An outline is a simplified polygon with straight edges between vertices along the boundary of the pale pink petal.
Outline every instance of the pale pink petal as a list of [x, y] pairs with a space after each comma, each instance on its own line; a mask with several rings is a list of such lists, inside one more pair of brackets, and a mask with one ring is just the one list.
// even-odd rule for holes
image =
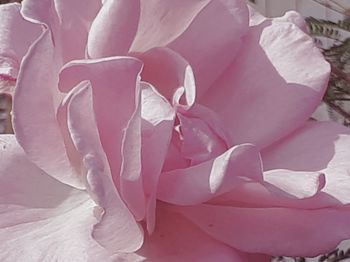
[[149, 83], [141, 82], [142, 91], [141, 95], [142, 103], [141, 110], [142, 122], [142, 173], [145, 193], [147, 200], [146, 220], [147, 224], [147, 229], [149, 232], [153, 232], [155, 224], [156, 202], [156, 194], [159, 176], [163, 165], [170, 141], [172, 135], [172, 131], [174, 123], [175, 114], [174, 110], [166, 99], [159, 94]]
[[195, 165], [200, 163], [214, 158], [225, 152], [227, 148], [225, 141], [217, 134], [210, 127], [205, 121], [199, 118], [192, 117], [187, 117], [179, 113], [177, 115], [180, 122], [180, 131], [182, 142], [181, 149], [181, 153], [182, 157], [191, 161], [191, 165]]
[[[123, 135], [121, 152], [122, 150], [122, 160], [120, 176], [120, 191], [123, 199], [126, 203], [129, 209], [133, 212], [135, 219], [139, 221], [144, 219], [146, 212], [146, 198], [143, 185], [142, 166], [141, 133], [141, 93], [137, 89], [136, 105], [136, 109], [126, 127]], [[137, 83], [139, 89], [140, 83]]]
[[67, 92], [81, 81], [86, 80], [91, 81], [94, 95], [93, 96], [94, 109], [102, 145], [109, 161], [115, 184], [119, 187], [122, 158], [121, 148], [123, 143], [124, 131], [137, 108], [137, 98], [139, 95], [139, 74], [143, 64], [137, 59], [129, 57], [112, 57], [110, 58], [72, 61], [64, 66], [60, 74], [59, 87], [61, 91]]
[[41, 26], [33, 24], [24, 20], [20, 13], [21, 4], [14, 3], [12, 4], [0, 5], [0, 21], [1, 19], [0, 28], [0, 79], [6, 77], [16, 80], [22, 59], [27, 52], [29, 48], [40, 34], [41, 30]]
[[140, 13], [140, 0], [120, 0], [116, 1], [112, 0], [106, 0], [104, 3], [97, 16], [92, 23], [88, 38], [87, 49], [88, 55], [92, 58], [97, 58], [118, 55], [126, 55], [128, 52], [136, 33], [138, 25]]
[[114, 185], [108, 164], [107, 158], [103, 150], [94, 116], [92, 88], [90, 83], [85, 81], [79, 86], [72, 90], [73, 96], [68, 106], [68, 125], [72, 138], [73, 142], [82, 158], [84, 167], [87, 173], [86, 178], [88, 186], [88, 190], [100, 208], [96, 210], [96, 215], [100, 221], [94, 227], [92, 236], [104, 247], [111, 253], [124, 252], [132, 252], [140, 248], [143, 242], [143, 232], [141, 228], [134, 219], [132, 214], [121, 199]]
[[316, 202], [317, 206], [331, 204], [329, 203], [350, 204], [350, 130], [342, 125], [330, 122], [310, 122], [289, 136], [263, 151], [263, 161], [265, 170], [272, 172], [276, 169], [285, 169], [297, 171], [302, 175], [302, 172], [316, 172], [325, 174], [325, 185], [322, 190], [324, 194], [319, 196]]
[[182, 216], [176, 213], [171, 211], [171, 208], [162, 206], [162, 204], [158, 204], [156, 230], [151, 236], [146, 238], [143, 247], [136, 253], [146, 261], [159, 262], [197, 261], [210, 262], [215, 261], [226, 262], [252, 262], [251, 260], [247, 260], [244, 255], [232, 248], [210, 237], [197, 228]]
[[22, 69], [17, 81], [17, 86], [15, 91], [13, 111], [13, 120], [15, 133], [19, 143], [27, 154], [29, 159], [32, 161], [48, 174], [62, 182], [80, 188], [84, 187], [79, 177], [72, 168], [66, 153], [66, 150], [60, 128], [56, 118], [56, 111], [61, 99], [61, 97], [57, 89], [58, 73], [58, 65], [55, 60], [55, 52], [50, 33], [47, 29], [32, 47], [23, 62], [21, 67]]
[[310, 116], [320, 102], [326, 88], [329, 75], [330, 66], [324, 59], [318, 48], [314, 45], [312, 38], [308, 36], [295, 25], [288, 22], [275, 22], [267, 21], [257, 26], [253, 26], [245, 37], [242, 47], [234, 62], [220, 78], [213, 85], [201, 102], [216, 111], [221, 117], [231, 135], [232, 144], [251, 143], [264, 147], [276, 141], [302, 125]]
[[192, 69], [188, 63], [182, 56], [168, 48], [154, 48], [146, 52], [135, 54], [138, 57], [144, 62], [144, 69], [141, 74], [143, 80], [155, 86], [159, 92], [166, 97], [169, 101], [173, 100], [176, 92], [179, 88], [183, 88], [183, 94], [185, 99], [184, 104], [187, 106], [192, 106], [195, 100], [196, 93], [196, 89], [194, 77]]
[[169, 0], [161, 1], [153, 0], [151, 1], [141, 1], [141, 14], [139, 27], [133, 44], [130, 50], [143, 52], [156, 47], [163, 47], [167, 46], [180, 54], [190, 63], [193, 68], [198, 86], [198, 93], [200, 97], [214, 81], [232, 61], [237, 53], [241, 43], [241, 39], [248, 29], [249, 18], [247, 5], [244, 1], [236, 0], [206, 0], [202, 1], [194, 0], [179, 0], [175, 1]]
[[232, 206], [250, 208], [262, 208], [281, 207], [286, 208], [311, 209], [317, 209], [331, 206], [340, 205], [339, 201], [330, 196], [326, 195], [322, 191], [326, 183], [324, 174], [316, 172], [301, 172], [277, 169], [270, 172], [264, 172], [264, 182], [250, 181], [242, 181], [232, 190], [226, 193], [212, 199], [207, 203], [218, 205]]
[[207, 201], [218, 195], [234, 190], [236, 186], [241, 184], [241, 181], [249, 180], [258, 181], [262, 181], [262, 170], [260, 156], [256, 148], [253, 145], [245, 144], [243, 145], [235, 146], [216, 158], [188, 168], [175, 170], [162, 173], [159, 181], [157, 198], [166, 202], [179, 205], [190, 205], [202, 203]]
[[280, 208], [256, 208], [252, 207], [246, 208], [225, 206], [209, 205], [203, 205], [187, 207], [176, 207], [178, 211], [212, 237], [237, 249], [247, 252], [268, 254], [273, 256], [312, 257], [332, 251], [340, 241], [350, 238], [350, 229], [349, 225], [350, 213], [349, 208], [337, 209], [328, 208], [312, 210]]
[[[52, 33], [52, 37], [54, 41], [56, 49], [60, 49], [60, 60], [64, 63], [74, 59], [81, 59], [85, 57], [85, 49], [91, 24], [101, 7], [101, 0], [87, 0], [83, 1], [79, 0], [27, 0], [22, 2], [22, 9], [21, 11], [24, 17], [31, 21], [46, 25]], [[72, 39], [74, 39], [74, 44], [72, 43]]]
[[72, 257], [76, 262], [97, 261], [108, 261], [108, 254], [91, 238], [92, 227], [97, 221], [93, 213], [95, 205], [87, 193], [63, 184], [47, 175], [26, 158], [25, 154], [16, 141], [15, 137], [11, 135], [6, 136], [2, 135], [0, 139], [0, 240], [1, 244], [0, 255], [0, 260], [5, 262], [20, 261], [40, 261], [44, 262], [59, 261], [71, 261]]

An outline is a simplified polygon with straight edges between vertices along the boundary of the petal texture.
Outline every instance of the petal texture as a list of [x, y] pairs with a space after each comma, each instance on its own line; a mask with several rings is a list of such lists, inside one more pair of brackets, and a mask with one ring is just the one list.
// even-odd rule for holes
[[249, 179], [257, 181], [262, 180], [262, 174], [260, 156], [255, 147], [247, 144], [234, 147], [216, 158], [188, 168], [170, 171], [162, 174], [160, 178], [157, 195], [158, 199], [170, 203], [180, 205], [192, 205], [205, 202], [218, 195], [234, 190], [235, 186], [240, 184], [240, 180]]
[[97, 58], [118, 55], [126, 55], [128, 52], [136, 33], [138, 25], [140, 13], [140, 0], [110, 0], [105, 1], [97, 16], [92, 23], [88, 38], [87, 49], [88, 55], [92, 58]]
[[[241, 43], [241, 37], [245, 34], [248, 29], [249, 18], [247, 6], [244, 1], [236, 0], [226, 0], [212, 1], [208, 0], [200, 1], [196, 0], [164, 1], [153, 0], [151, 1], [141, 1], [141, 13], [139, 27], [131, 51], [142, 52], [146, 51], [155, 47], [163, 47], [167, 46], [180, 54], [190, 63], [193, 68], [198, 86], [198, 93], [200, 97], [213, 82], [231, 62], [237, 53]], [[211, 18], [216, 16], [216, 20]]]
[[72, 98], [68, 107], [68, 125], [74, 144], [81, 155], [85, 169], [87, 173], [86, 178], [89, 192], [101, 209], [95, 211], [99, 221], [94, 227], [92, 235], [97, 241], [111, 253], [126, 252], [132, 252], [138, 249], [143, 243], [143, 234], [142, 230], [136, 222], [133, 216], [121, 199], [114, 185], [106, 157], [101, 144], [94, 116], [91, 86], [89, 82], [84, 82], [79, 86], [72, 90]]
[[272, 172], [276, 169], [285, 169], [297, 171], [302, 175], [302, 172], [316, 172], [324, 174], [325, 178], [325, 184], [322, 189], [323, 195], [318, 196], [319, 201], [317, 206], [335, 204], [350, 204], [350, 184], [349, 180], [350, 164], [350, 130], [338, 124], [330, 122], [310, 122], [286, 138], [280, 141], [263, 151], [262, 153], [265, 170]]
[[29, 48], [40, 34], [41, 30], [40, 26], [24, 20], [20, 13], [21, 4], [8, 4], [0, 6], [0, 17], [1, 21], [0, 28], [0, 33], [1, 37], [0, 42], [0, 78], [6, 76], [11, 79], [16, 79], [17, 77], [22, 59], [28, 51]]
[[[46, 30], [32, 47], [22, 64], [22, 69], [18, 79], [14, 99], [13, 116], [14, 128], [17, 140], [27, 154], [29, 159], [48, 174], [65, 183], [76, 187], [83, 188], [84, 186], [80, 178], [72, 167], [68, 158], [60, 127], [57, 121], [56, 116], [57, 109], [61, 100], [61, 96], [57, 90], [58, 74], [58, 64], [56, 58], [56, 53], [53, 44], [50, 32]], [[43, 67], [41, 63], [46, 64]], [[37, 133], [40, 132], [40, 137]]]
[[277, 256], [298, 256], [313, 257], [333, 250], [340, 241], [350, 237], [350, 227], [347, 225], [350, 217], [350, 210], [346, 209], [343, 210], [328, 208], [313, 210], [278, 208], [244, 208], [225, 206], [203, 205], [188, 207], [177, 207], [178, 211], [214, 238], [242, 251], [257, 253], [271, 254]]
[[17, 143], [15, 137], [11, 135], [6, 136], [2, 135], [0, 139], [0, 240], [2, 244], [0, 252], [0, 260], [6, 262], [16, 261], [23, 262], [30, 260], [47, 262], [56, 261], [70, 261], [73, 257], [76, 262], [92, 261], [90, 259], [109, 261], [106, 253], [91, 237], [92, 226], [97, 222], [93, 212], [95, 204], [86, 192], [74, 189], [57, 181], [46, 174], [27, 159], [23, 151]]
[[201, 102], [211, 108], [218, 113], [226, 124], [226, 128], [230, 133], [233, 144], [252, 143], [262, 147], [267, 146], [281, 138], [302, 125], [310, 116], [320, 102], [327, 85], [330, 67], [314, 44], [312, 39], [308, 36], [295, 25], [288, 22], [275, 22], [267, 21], [251, 28], [246, 36], [239, 54], [231, 65], [213, 85]]

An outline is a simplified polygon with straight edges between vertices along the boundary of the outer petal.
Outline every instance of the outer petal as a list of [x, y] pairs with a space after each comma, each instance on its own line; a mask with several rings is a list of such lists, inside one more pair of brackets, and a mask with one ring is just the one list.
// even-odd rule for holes
[[[24, 17], [31, 21], [46, 25], [52, 33], [52, 37], [56, 47], [60, 53], [60, 58], [63, 63], [75, 59], [82, 59], [85, 55], [85, 48], [87, 43], [88, 33], [92, 22], [101, 7], [101, 0], [88, 0], [84, 1], [78, 0], [43, 0], [39, 1], [33, 0], [27, 0], [22, 2], [22, 9], [21, 11]], [[72, 44], [72, 39], [74, 39], [74, 44]]]
[[204, 205], [198, 205], [190, 207], [177, 207], [178, 211], [214, 238], [240, 250], [248, 252], [269, 254], [274, 256], [311, 257], [328, 252], [334, 249], [339, 242], [350, 237], [350, 228], [348, 224], [350, 217], [350, 211], [348, 208], [343, 210], [328, 208], [313, 210], [278, 208], [243, 208], [226, 206]]
[[87, 49], [88, 55], [93, 58], [97, 58], [118, 55], [126, 55], [128, 52], [136, 33], [138, 25], [140, 13], [140, 0], [106, 0], [103, 5], [97, 16], [92, 23], [88, 38]]
[[153, 232], [155, 224], [156, 202], [156, 197], [158, 181], [171, 138], [175, 115], [174, 110], [165, 98], [160, 95], [150, 84], [143, 82], [141, 83], [142, 91], [142, 103], [141, 107], [142, 125], [142, 173], [145, 193], [147, 202], [146, 211], [147, 231]]
[[188, 168], [170, 171], [162, 174], [159, 181], [157, 198], [166, 202], [179, 205], [192, 205], [202, 203], [207, 201], [218, 195], [231, 191], [239, 184], [241, 180], [249, 180], [260, 181], [262, 178], [260, 157], [259, 153], [253, 145], [244, 145], [235, 146], [216, 158]]
[[87, 172], [87, 178], [88, 190], [102, 210], [95, 210], [100, 222], [94, 226], [93, 237], [111, 253], [124, 252], [132, 252], [140, 248], [143, 242], [143, 234], [142, 230], [136, 222], [133, 216], [121, 199], [113, 183], [107, 159], [101, 144], [97, 127], [94, 116], [91, 85], [87, 82], [84, 82], [72, 91], [73, 95], [68, 107], [68, 125], [72, 138], [74, 144], [81, 155], [85, 169]]
[[161, 262], [166, 261], [172, 262], [185, 261], [197, 261], [210, 262], [214, 261], [233, 262], [252, 262], [252, 260], [248, 260], [241, 254], [235, 250], [217, 241], [206, 235], [189, 222], [182, 216], [174, 212], [172, 212], [170, 208], [164, 208], [160, 203], [157, 213], [157, 223], [155, 232], [151, 236], [147, 238], [144, 245], [137, 253], [139, 256], [147, 261]]
[[76, 262], [85, 262], [92, 258], [96, 261], [109, 261], [106, 253], [91, 237], [92, 225], [97, 222], [93, 212], [95, 204], [86, 192], [74, 189], [59, 182], [46, 174], [27, 159], [23, 151], [17, 143], [15, 137], [11, 135], [6, 136], [2, 135], [0, 139], [0, 240], [1, 244], [0, 255], [0, 260], [6, 262], [18, 261], [23, 262], [30, 260], [47, 262], [56, 261], [70, 261], [73, 257]]
[[249, 32], [245, 37], [243, 45], [236, 59], [223, 75], [216, 81], [201, 102], [205, 104], [221, 115], [222, 119], [230, 133], [233, 144], [246, 143], [252, 143], [262, 147], [267, 146], [294, 130], [306, 121], [318, 105], [326, 88], [330, 67], [314, 44], [312, 39], [291, 22], [275, 22], [267, 21], [251, 28]]
[[233, 59], [237, 53], [241, 42], [241, 38], [246, 32], [248, 28], [248, 9], [244, 1], [236, 0], [206, 0], [202, 1], [194, 0], [183, 0], [175, 1], [169, 0], [163, 1], [153, 0], [151, 1], [141, 1], [141, 14], [139, 28], [134, 42], [131, 48], [132, 51], [146, 51], [155, 47], [162, 47], [167, 46], [179, 53], [190, 63], [194, 70], [198, 87], [198, 93], [200, 97], [206, 90]]
[[84, 187], [79, 177], [72, 168], [67, 155], [60, 128], [56, 118], [56, 111], [61, 99], [61, 97], [57, 89], [58, 75], [58, 65], [54, 48], [50, 33], [47, 29], [32, 47], [30, 51], [22, 63], [21, 70], [18, 80], [14, 98], [13, 117], [14, 126], [16, 137], [31, 161], [32, 161], [50, 175], [62, 182], [80, 188]]
[[[6, 5], [0, 5], [0, 18], [1, 22], [0, 27], [0, 81], [1, 82], [2, 78], [9, 81], [17, 78], [18, 73], [23, 56], [27, 53], [28, 49], [39, 36], [42, 28], [39, 26], [24, 20], [20, 13], [21, 4], [8, 4]], [[1, 84], [0, 89], [1, 91]]]
[[347, 128], [338, 124], [330, 122], [309, 122], [292, 134], [263, 151], [263, 161], [265, 170], [269, 170], [280, 169], [280, 168], [302, 172], [314, 172], [323, 173], [325, 176], [326, 183], [322, 190], [324, 194], [319, 196], [316, 200], [316, 206], [323, 206], [337, 203], [350, 204], [350, 178], [349, 174], [350, 170], [350, 130]]

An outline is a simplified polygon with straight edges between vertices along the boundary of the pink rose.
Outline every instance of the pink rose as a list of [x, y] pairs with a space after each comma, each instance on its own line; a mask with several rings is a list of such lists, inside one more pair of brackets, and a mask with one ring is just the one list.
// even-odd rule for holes
[[[305, 34], [303, 21], [295, 12], [273, 20], [249, 14], [245, 1], [235, 0], [24, 0], [22, 5], [7, 5], [0, 8], [0, 16], [10, 22], [0, 29], [9, 35], [1, 41], [0, 61], [9, 61], [1, 73], [17, 81], [14, 97], [13, 120], [15, 135], [0, 135], [0, 261], [222, 261], [268, 261], [273, 256], [313, 256], [331, 250], [342, 240], [350, 238], [350, 175], [350, 130], [334, 123], [309, 122], [308, 118], [320, 102], [328, 81], [329, 67], [309, 36]], [[10, 53], [15, 45], [15, 60]], [[12, 41], [16, 36], [25, 40]]]

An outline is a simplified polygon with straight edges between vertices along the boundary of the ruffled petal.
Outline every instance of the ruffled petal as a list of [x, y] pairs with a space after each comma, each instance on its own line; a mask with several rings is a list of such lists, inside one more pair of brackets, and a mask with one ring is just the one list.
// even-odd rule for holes
[[213, 85], [201, 102], [216, 111], [221, 117], [231, 137], [232, 144], [249, 143], [255, 144], [261, 148], [269, 145], [301, 126], [310, 116], [320, 102], [326, 88], [329, 75], [330, 67], [314, 44], [313, 40], [295, 25], [286, 21], [278, 22], [265, 21], [257, 26], [253, 26], [245, 37], [244, 42], [235, 61]]
[[58, 63], [56, 63], [54, 45], [52, 42], [50, 31], [46, 30], [32, 47], [22, 64], [20, 74], [18, 78], [14, 97], [13, 118], [14, 128], [17, 140], [27, 154], [29, 159], [51, 176], [64, 183], [80, 188], [84, 187], [79, 175], [76, 174], [70, 163], [63, 140], [60, 127], [56, 118], [56, 113], [58, 106], [61, 101], [61, 96], [57, 90], [58, 74]]
[[166, 202], [179, 205], [192, 205], [205, 202], [221, 194], [223, 194], [232, 190], [244, 180], [262, 181], [262, 171], [260, 155], [256, 148], [252, 145], [246, 144], [244, 145], [235, 146], [216, 158], [188, 168], [169, 171], [162, 174], [159, 181], [157, 198]]
[[142, 72], [142, 79], [156, 87], [159, 92], [166, 97], [169, 101], [173, 101], [176, 95], [176, 91], [180, 88], [183, 89], [181, 96], [186, 100], [182, 102], [187, 106], [192, 106], [195, 101], [196, 91], [194, 76], [191, 66], [189, 64], [182, 56], [168, 48], [154, 48], [146, 52], [135, 54], [138, 57], [144, 62], [144, 69]]
[[[39, 36], [42, 29], [40, 26], [24, 20], [20, 13], [21, 4], [14, 3], [12, 4], [0, 5], [0, 18], [1, 22], [0, 27], [0, 81], [1, 82], [5, 80], [10, 81], [14, 81], [17, 77], [22, 59], [27, 52], [29, 48]], [[1, 91], [2, 85], [0, 82], [0, 89]]]
[[274, 256], [309, 257], [313, 257], [333, 250], [340, 241], [350, 238], [350, 228], [348, 224], [350, 217], [350, 212], [349, 208], [339, 209], [328, 208], [313, 210], [278, 208], [244, 208], [227, 206], [209, 205], [203, 205], [187, 207], [178, 207], [175, 209], [215, 239], [245, 252], [260, 253], [268, 254]]
[[100, 221], [94, 227], [92, 235], [97, 241], [111, 253], [126, 252], [133, 252], [140, 248], [143, 242], [143, 232], [141, 228], [135, 220], [132, 214], [121, 199], [113, 183], [107, 159], [101, 144], [97, 127], [94, 116], [92, 90], [90, 82], [85, 81], [71, 91], [73, 94], [68, 106], [68, 125], [73, 142], [77, 150], [81, 155], [85, 169], [87, 173], [86, 178], [88, 186], [88, 190], [100, 208], [96, 210], [96, 215]]
[[98, 58], [119, 55], [126, 55], [128, 52], [136, 33], [138, 25], [140, 13], [140, 0], [120, 0], [116, 1], [112, 0], [106, 0], [103, 5], [97, 16], [92, 23], [88, 38], [87, 51], [90, 58]]
[[[101, 7], [101, 0], [88, 0], [84, 1], [78, 0], [43, 0], [39, 1], [33, 0], [27, 0], [22, 2], [22, 13], [25, 18], [33, 22], [46, 25], [52, 33], [52, 37], [55, 44], [55, 48], [60, 51], [60, 57], [62, 64], [74, 59], [81, 59], [85, 57], [86, 45], [91, 24]], [[74, 44], [72, 44], [72, 39], [74, 39]]]
[[[319, 195], [315, 200], [315, 207], [330, 205], [350, 204], [350, 178], [349, 174], [350, 170], [350, 130], [342, 125], [330, 122], [308, 122], [308, 123], [286, 138], [265, 149], [262, 154], [264, 166], [265, 170], [272, 172], [276, 169], [282, 169], [298, 171], [302, 178], [304, 172], [315, 172], [324, 174], [325, 178], [325, 184], [322, 190], [323, 194]], [[302, 183], [302, 179], [299, 183]]]
[[0, 255], [0, 260], [5, 262], [18, 261], [41, 261], [45, 262], [58, 261], [70, 261], [73, 257], [76, 262], [97, 261], [109, 261], [108, 254], [91, 238], [92, 226], [97, 222], [93, 212], [95, 204], [86, 192], [75, 189], [59, 182], [46, 174], [27, 159], [23, 151], [17, 143], [15, 137], [11, 135], [1, 135], [0, 140], [0, 240], [1, 244]]
[[162, 47], [167, 46], [180, 54], [190, 63], [193, 68], [198, 86], [198, 93], [200, 97], [213, 82], [233, 60], [239, 49], [241, 43], [241, 39], [248, 29], [249, 18], [247, 5], [244, 1], [236, 0], [221, 0], [217, 1], [209, 0], [202, 1], [192, 0], [191, 1], [185, 0], [174, 1], [170, 0], [162, 1], [153, 0], [151, 1], [141, 1], [141, 12], [139, 28], [133, 44], [131, 48], [132, 51], [144, 52], [155, 47]]
[[150, 233], [153, 232], [155, 224], [156, 200], [156, 196], [158, 181], [168, 148], [170, 141], [174, 124], [175, 112], [167, 100], [158, 93], [149, 83], [141, 82], [142, 93], [141, 98], [142, 103], [141, 107], [142, 125], [142, 174], [147, 203], [146, 210], [146, 215], [147, 229]]
[[119, 187], [122, 161], [122, 154], [121, 149], [123, 142], [125, 130], [134, 114], [138, 105], [138, 98], [140, 94], [139, 85], [139, 74], [143, 65], [139, 60], [129, 57], [112, 57], [110, 58], [72, 61], [64, 66], [61, 71], [59, 79], [59, 87], [61, 91], [67, 92], [81, 81], [86, 80], [91, 81], [94, 95], [93, 96], [94, 109], [102, 145], [109, 161], [115, 184]]

